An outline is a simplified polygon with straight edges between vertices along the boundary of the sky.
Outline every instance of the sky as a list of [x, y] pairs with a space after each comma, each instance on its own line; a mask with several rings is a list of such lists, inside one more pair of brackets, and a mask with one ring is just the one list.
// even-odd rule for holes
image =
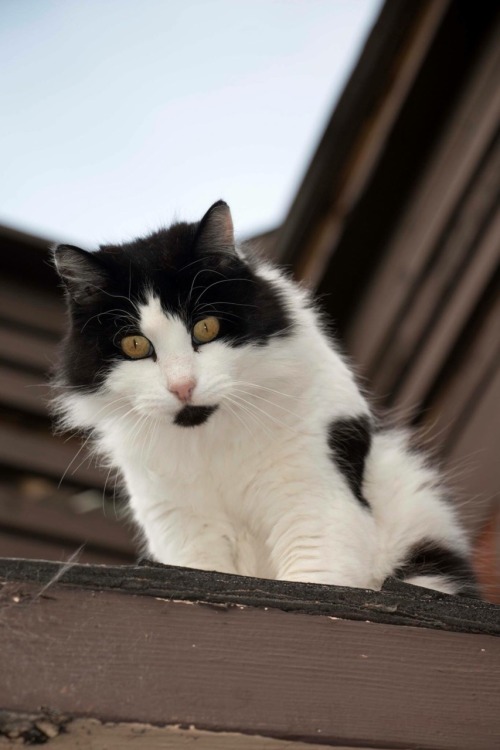
[[0, 162], [0, 223], [59, 241], [71, 241], [89, 248], [101, 243], [125, 241], [178, 220], [197, 221], [214, 201], [223, 198], [230, 204], [237, 233], [241, 238], [274, 228], [284, 220], [326, 124], [381, 6], [378, 0], [102, 0], [0, 0]]

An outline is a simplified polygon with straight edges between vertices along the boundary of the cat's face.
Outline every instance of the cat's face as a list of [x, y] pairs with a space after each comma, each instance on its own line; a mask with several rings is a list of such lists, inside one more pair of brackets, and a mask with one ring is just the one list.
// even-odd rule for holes
[[102, 247], [96, 254], [68, 246], [59, 246], [55, 252], [56, 266], [66, 286], [72, 325], [65, 341], [63, 357], [63, 378], [66, 384], [89, 393], [106, 391], [121, 405], [145, 415], [165, 417], [181, 427], [203, 424], [222, 404], [230, 409], [242, 400], [250, 384], [258, 384], [273, 343], [290, 334], [292, 326], [279, 290], [269, 281], [259, 276], [235, 250], [231, 218], [227, 205], [219, 201], [210, 209], [199, 224], [179, 224], [127, 245]]

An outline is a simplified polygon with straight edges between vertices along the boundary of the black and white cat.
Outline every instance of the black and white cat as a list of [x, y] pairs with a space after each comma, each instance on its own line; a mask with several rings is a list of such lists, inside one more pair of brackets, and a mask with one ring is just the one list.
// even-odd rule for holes
[[378, 428], [348, 366], [328, 337], [308, 293], [275, 268], [236, 249], [229, 207], [221, 201], [213, 205], [199, 223], [179, 223], [128, 244], [104, 246], [92, 253], [65, 244], [55, 248], [55, 264], [66, 288], [71, 323], [62, 350], [56, 402], [64, 427], [91, 431], [99, 451], [124, 479], [133, 516], [142, 531], [149, 556], [163, 563], [269, 578], [379, 589], [390, 574], [412, 583], [450, 593], [474, 593], [467, 540], [435, 472], [422, 456], [410, 449], [406, 432]]

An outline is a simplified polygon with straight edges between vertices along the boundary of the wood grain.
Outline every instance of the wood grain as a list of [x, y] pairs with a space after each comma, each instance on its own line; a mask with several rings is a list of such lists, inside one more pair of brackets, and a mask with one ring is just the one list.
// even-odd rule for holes
[[[131, 524], [126, 524], [123, 519], [123, 509], [118, 503], [108, 517], [104, 514], [102, 497], [95, 491], [101, 507], [85, 512], [78, 512], [77, 507], [78, 498], [58, 493], [56, 487], [46, 501], [38, 501], [19, 492], [9, 491], [5, 485], [0, 484], [0, 529], [12, 531], [16, 533], [60, 540], [78, 546], [84, 542], [111, 553], [117, 553], [130, 562], [137, 558], [136, 549], [132, 541], [134, 530]], [[15, 555], [19, 557], [28, 557], [28, 555]], [[3, 557], [14, 556], [3, 554]]]
[[32, 473], [53, 477], [59, 481], [64, 476], [66, 482], [101, 488], [106, 484], [106, 472], [102, 471], [90, 463], [89, 455], [83, 447], [80, 453], [81, 442], [74, 439], [66, 440], [52, 436], [48, 431], [31, 429], [5, 423], [0, 423], [0, 464], [6, 465]]
[[[235, 604], [266, 608], [275, 608], [287, 612], [296, 612], [397, 625], [408, 625], [441, 630], [492, 635], [500, 635], [500, 608], [476, 599], [450, 596], [390, 579], [385, 582], [383, 592], [369, 590], [253, 578], [152, 563], [138, 566], [96, 566], [75, 564], [65, 570], [63, 580], [65, 584], [84, 589], [133, 594], [174, 600], [199, 601], [224, 607]], [[0, 581], [38, 584], [43, 587], [60, 575], [60, 564], [35, 560], [12, 560], [0, 558]]]
[[498, 87], [498, 66], [500, 62], [500, 28], [498, 24], [489, 44], [484, 50], [480, 64], [462, 93], [462, 99], [434, 157], [431, 161], [406, 211], [401, 213], [380, 267], [357, 311], [356, 319], [348, 335], [351, 354], [376, 381], [386, 382], [380, 371], [387, 367], [387, 350], [391, 348], [395, 331], [399, 328], [402, 317], [407, 314], [409, 302], [413, 297], [433, 253], [445, 237], [448, 226], [474, 177], [479, 164], [496, 136], [500, 109], [500, 91]]
[[218, 606], [113, 592], [83, 590], [57, 584], [41, 592], [40, 585], [5, 583], [1, 613], [2, 645], [0, 652], [0, 706], [6, 710], [35, 711], [42, 705], [61, 713], [110, 721], [136, 721], [155, 724], [176, 724], [214, 731], [225, 731], [351, 746], [400, 747], [430, 750], [496, 750], [500, 744], [498, 677], [500, 670], [500, 640], [491, 636], [454, 633], [296, 613], [237, 605]]

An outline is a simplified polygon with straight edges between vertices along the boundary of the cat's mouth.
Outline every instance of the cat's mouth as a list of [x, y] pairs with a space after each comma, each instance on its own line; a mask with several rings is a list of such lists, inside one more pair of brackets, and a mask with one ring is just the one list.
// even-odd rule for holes
[[219, 406], [200, 406], [186, 405], [177, 413], [174, 419], [174, 424], [184, 427], [193, 427], [198, 426], [206, 422], [209, 418], [216, 410]]

